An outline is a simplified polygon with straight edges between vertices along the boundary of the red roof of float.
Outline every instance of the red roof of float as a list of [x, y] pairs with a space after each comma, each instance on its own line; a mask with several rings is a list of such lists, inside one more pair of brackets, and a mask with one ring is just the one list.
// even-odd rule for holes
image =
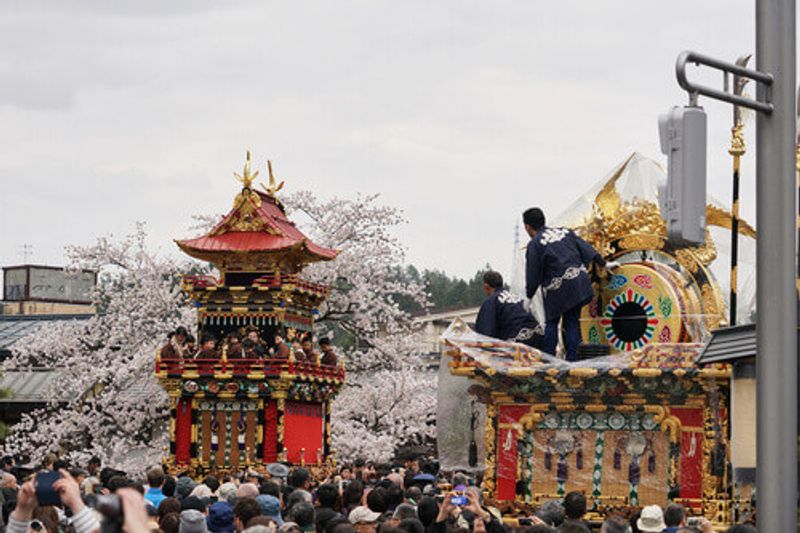
[[[189, 254], [193, 252], [208, 253], [243, 252], [279, 252], [297, 250], [305, 250], [311, 255], [310, 260], [327, 260], [334, 259], [338, 252], [315, 244], [297, 228], [293, 222], [288, 219], [281, 205], [273, 196], [257, 191], [243, 192], [244, 198], [237, 198], [236, 205], [208, 234], [197, 238], [177, 241], [178, 245]], [[244, 227], [260, 226], [260, 230], [244, 231], [236, 228], [236, 220], [241, 217], [240, 212], [252, 209], [252, 215]], [[260, 202], [254, 200], [256, 194]]]

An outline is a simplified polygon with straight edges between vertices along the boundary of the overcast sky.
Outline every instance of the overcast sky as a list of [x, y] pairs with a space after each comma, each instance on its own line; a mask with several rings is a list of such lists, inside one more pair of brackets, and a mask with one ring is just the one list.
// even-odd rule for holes
[[[191, 214], [226, 212], [238, 188], [231, 172], [240, 169], [248, 147], [261, 167], [269, 157], [286, 190], [311, 189], [323, 196], [381, 192], [384, 203], [402, 208], [409, 223], [400, 231], [411, 263], [467, 277], [487, 262], [509, 275], [515, 226], [523, 209], [536, 204], [555, 215], [635, 150], [659, 160], [657, 115], [687, 100], [675, 81], [674, 64], [679, 51], [693, 49], [730, 60], [754, 48], [754, 2], [737, 0], [603, 1], [363, 1], [307, 2], [178, 0], [66, 1], [4, 0], [0, 12], [0, 265], [21, 263], [21, 244], [33, 244], [33, 262], [62, 264], [64, 245], [89, 243], [100, 234], [126, 234], [138, 219], [147, 222], [153, 247], [170, 254], [178, 253], [171, 239], [188, 235]], [[729, 107], [705, 101], [709, 117], [709, 188], [725, 203], [730, 200]], [[749, 152], [743, 166], [743, 212], [753, 218], [753, 118], [748, 125]]]

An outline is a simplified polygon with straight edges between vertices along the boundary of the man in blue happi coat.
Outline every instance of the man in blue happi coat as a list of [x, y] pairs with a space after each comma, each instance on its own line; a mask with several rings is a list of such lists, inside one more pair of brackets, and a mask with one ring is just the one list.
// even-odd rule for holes
[[523, 213], [523, 221], [527, 232], [531, 238], [526, 251], [526, 295], [531, 299], [541, 286], [544, 303], [546, 322], [542, 350], [555, 355], [558, 338], [558, 322], [562, 320], [563, 334], [567, 361], [575, 361], [581, 340], [579, 320], [582, 307], [593, 299], [594, 292], [589, 275], [589, 268], [593, 262], [606, 267], [605, 261], [597, 251], [568, 228], [547, 227], [544, 214], [540, 208], [530, 208]]
[[504, 289], [503, 279], [501, 274], [495, 271], [487, 271], [483, 277], [483, 290], [487, 297], [481, 306], [476, 321], [476, 331], [486, 336], [523, 343], [536, 348], [541, 348], [543, 329], [536, 320], [524, 307], [522, 299], [510, 292]]

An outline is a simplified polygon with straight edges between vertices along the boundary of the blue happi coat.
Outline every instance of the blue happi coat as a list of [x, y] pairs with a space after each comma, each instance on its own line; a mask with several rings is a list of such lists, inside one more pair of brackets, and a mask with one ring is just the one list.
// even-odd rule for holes
[[556, 228], [544, 227], [528, 244], [526, 255], [526, 294], [531, 299], [538, 288], [542, 287], [546, 321], [556, 320], [568, 310], [585, 305], [593, 299], [594, 293], [588, 273], [588, 268], [593, 261], [602, 266], [606, 263], [596, 250], [568, 228]]
[[493, 294], [486, 299], [481, 306], [476, 321], [476, 331], [484, 335], [504, 340], [530, 341], [543, 334], [543, 328], [538, 327], [536, 319], [525, 310], [522, 299], [506, 290], [496, 290]]

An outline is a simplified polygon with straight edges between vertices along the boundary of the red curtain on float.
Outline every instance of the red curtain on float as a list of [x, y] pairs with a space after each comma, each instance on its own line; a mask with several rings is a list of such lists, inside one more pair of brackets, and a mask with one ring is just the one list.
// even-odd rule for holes
[[176, 463], [181, 464], [188, 464], [191, 459], [191, 437], [192, 417], [191, 400], [184, 399], [180, 399], [176, 407], [175, 428], [175, 441], [176, 445], [175, 452]]
[[[671, 414], [675, 416], [680, 420], [682, 428], [680, 446], [680, 498], [702, 499], [703, 463], [704, 419], [704, 410], [700, 408], [679, 408], [675, 407], [670, 409]], [[700, 505], [699, 501], [696, 505]]]
[[496, 448], [497, 452], [496, 483], [498, 500], [514, 500], [516, 495], [516, 482], [518, 457], [517, 446], [518, 435], [516, 429], [510, 426], [520, 421], [518, 420], [530, 410], [530, 405], [504, 405], [499, 408], [498, 424]]
[[[289, 462], [299, 464], [303, 460], [307, 463], [316, 463], [318, 455], [321, 451], [323, 443], [323, 427], [324, 423], [323, 408], [321, 404], [315, 404], [295, 402], [287, 402], [284, 417], [284, 446], [287, 451], [287, 458]], [[301, 449], [305, 449], [305, 457], [301, 458]]]
[[278, 455], [277, 415], [277, 403], [274, 400], [266, 402], [264, 409], [264, 425], [263, 429], [264, 433], [263, 446], [263, 461], [266, 463], [272, 463], [277, 462]]

